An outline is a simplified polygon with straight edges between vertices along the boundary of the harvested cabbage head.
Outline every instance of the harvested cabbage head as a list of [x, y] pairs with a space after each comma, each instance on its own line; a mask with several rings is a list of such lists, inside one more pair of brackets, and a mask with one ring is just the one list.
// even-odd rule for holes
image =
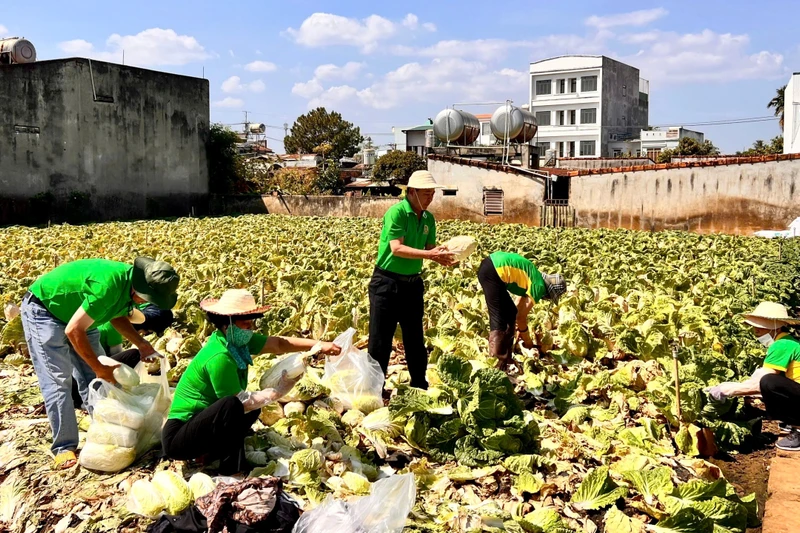
[[101, 356], [97, 358], [103, 365], [115, 367], [113, 373], [114, 378], [123, 389], [129, 390], [139, 385], [140, 381], [138, 374], [133, 369], [110, 358], [105, 356]]
[[380, 408], [384, 407], [383, 399], [380, 396], [364, 395], [350, 397], [353, 408], [363, 413], [368, 414]]
[[87, 434], [87, 441], [96, 444], [113, 445], [128, 448], [135, 448], [137, 440], [137, 431], [123, 426], [96, 421], [90, 425]]
[[191, 476], [188, 483], [194, 499], [196, 500], [201, 497], [213, 491], [216, 487], [216, 485], [210, 476], [202, 472], [198, 472]]
[[178, 514], [192, 504], [193, 497], [191, 489], [185, 480], [176, 473], [168, 470], [156, 472], [153, 478], [152, 483], [164, 501], [166, 510], [168, 514], [174, 515]]
[[284, 413], [285, 417], [301, 416], [305, 413], [306, 407], [302, 402], [290, 402], [284, 405]]
[[135, 448], [129, 447], [122, 447], [106, 444], [96, 444], [91, 442], [87, 442], [80, 453], [79, 458], [81, 466], [90, 470], [110, 473], [114, 473], [122, 470], [131, 465], [134, 461], [136, 457], [136, 453]]
[[354, 427], [359, 425], [364, 418], [365, 414], [360, 411], [355, 409], [351, 409], [344, 413], [342, 417], [342, 422], [346, 425], [350, 427]]
[[302, 375], [305, 371], [305, 361], [302, 353], [294, 353], [286, 356], [277, 362], [261, 376], [259, 385], [260, 389], [276, 388], [281, 378], [282, 372], [286, 370], [288, 379], [294, 379]]
[[117, 400], [110, 398], [104, 398], [95, 405], [93, 411], [93, 420], [107, 423], [121, 425], [134, 430], [140, 429], [144, 422], [144, 415], [140, 410], [125, 404]]
[[130, 512], [136, 514], [150, 518], [155, 518], [164, 511], [165, 505], [161, 496], [149, 480], [140, 479], [133, 483], [128, 493], [127, 507]]

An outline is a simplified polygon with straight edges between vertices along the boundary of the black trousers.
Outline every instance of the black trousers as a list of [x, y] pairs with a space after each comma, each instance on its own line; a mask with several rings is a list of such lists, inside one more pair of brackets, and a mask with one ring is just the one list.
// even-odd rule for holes
[[426, 371], [428, 362], [428, 355], [424, 340], [423, 322], [424, 308], [424, 282], [420, 276], [401, 276], [376, 268], [369, 284], [370, 318], [368, 352], [381, 366], [386, 374], [392, 347], [392, 340], [398, 324], [401, 328], [406, 359], [412, 387], [427, 389]]
[[[130, 367], [134, 369], [140, 360], [140, 354], [138, 350], [135, 348], [123, 351], [109, 357], [114, 360]], [[82, 408], [83, 402], [78, 390], [78, 386], [75, 380], [73, 380], [72, 391], [72, 397], [75, 408]]]
[[762, 399], [771, 418], [792, 425], [800, 426], [800, 384], [782, 374], [769, 374], [762, 377], [760, 381], [760, 387]]
[[486, 257], [481, 263], [478, 273], [478, 279], [483, 290], [489, 313], [490, 323], [490, 331], [506, 331], [510, 328], [514, 331], [517, 315], [517, 309], [506, 285], [499, 276], [490, 258]]
[[168, 419], [162, 430], [163, 455], [176, 460], [188, 460], [208, 456], [212, 460], [220, 459], [220, 474], [227, 475], [243, 472], [249, 468], [244, 453], [244, 441], [260, 413], [258, 409], [245, 414], [243, 403], [233, 395], [219, 400], [187, 421]]

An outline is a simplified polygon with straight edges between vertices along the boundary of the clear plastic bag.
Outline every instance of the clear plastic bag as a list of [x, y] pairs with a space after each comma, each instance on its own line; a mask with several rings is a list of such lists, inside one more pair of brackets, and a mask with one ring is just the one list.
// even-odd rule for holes
[[341, 355], [326, 359], [323, 382], [331, 390], [330, 397], [341, 401], [346, 409], [359, 409], [367, 405], [378, 404], [382, 405], [382, 394], [385, 377], [381, 365], [366, 352], [354, 347], [353, 338], [356, 332], [355, 328], [350, 328], [334, 340], [334, 344], [341, 346]]
[[294, 379], [305, 373], [305, 366], [304, 353], [299, 352], [289, 354], [280, 359], [262, 375], [258, 386], [262, 390], [270, 388], [276, 388], [281, 378], [282, 372], [286, 370], [288, 379]]
[[322, 504], [303, 514], [295, 525], [292, 533], [326, 533], [333, 530], [339, 533], [400, 533], [404, 529], [407, 518], [415, 502], [416, 496], [416, 487], [414, 474], [395, 475], [373, 483], [371, 494], [349, 502], [345, 502], [328, 497]]
[[161, 367], [159, 376], [150, 376], [144, 363], [139, 363], [135, 370], [139, 378], [140, 383], [128, 390], [99, 379], [93, 380], [89, 386], [88, 406], [92, 413], [92, 422], [88, 430], [86, 444], [80, 456], [81, 465], [92, 470], [111, 472], [119, 471], [133, 463], [135, 459], [158, 444], [161, 438], [161, 429], [168, 415], [171, 404], [172, 394], [167, 381], [168, 363], [165, 359], [161, 359]]

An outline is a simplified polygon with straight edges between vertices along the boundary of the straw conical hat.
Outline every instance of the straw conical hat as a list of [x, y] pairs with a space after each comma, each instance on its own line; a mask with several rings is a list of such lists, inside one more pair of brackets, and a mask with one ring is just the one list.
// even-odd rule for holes
[[756, 327], [772, 329], [784, 325], [800, 323], [800, 320], [791, 318], [786, 307], [778, 303], [772, 302], [761, 302], [754, 311], [743, 315], [746, 323]]

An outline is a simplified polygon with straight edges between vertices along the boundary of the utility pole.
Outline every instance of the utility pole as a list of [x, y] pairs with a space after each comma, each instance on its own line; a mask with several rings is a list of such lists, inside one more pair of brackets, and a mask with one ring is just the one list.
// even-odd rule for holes
[[284, 131], [284, 137], [288, 136], [288, 130], [289, 126], [288, 123], [285, 122], [283, 125]]

